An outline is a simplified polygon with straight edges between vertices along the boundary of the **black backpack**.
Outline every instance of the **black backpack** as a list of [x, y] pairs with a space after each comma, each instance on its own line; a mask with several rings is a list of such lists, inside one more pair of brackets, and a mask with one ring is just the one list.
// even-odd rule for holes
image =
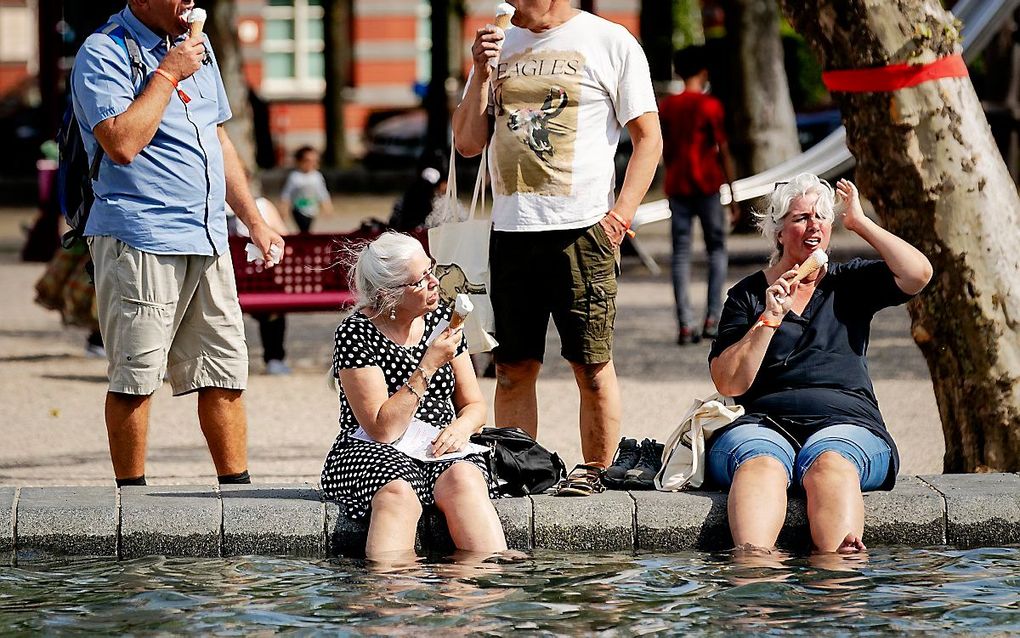
[[[102, 147], [98, 145], [96, 155], [89, 161], [73, 106], [71, 80], [69, 76], [67, 103], [58, 135], [59, 161], [57, 176], [57, 195], [61, 210], [70, 229], [62, 238], [62, 244], [67, 250], [78, 244], [83, 235], [94, 198], [93, 183], [98, 177], [99, 169], [104, 153]], [[138, 87], [148, 71], [142, 60], [139, 45], [123, 26], [111, 22], [98, 31], [111, 37], [127, 54], [131, 70], [133, 84]]]
[[552, 453], [536, 442], [529, 434], [518, 428], [488, 428], [471, 436], [471, 442], [489, 447], [493, 452], [487, 456], [491, 476], [503, 482], [498, 489], [500, 494], [510, 496], [523, 496], [542, 493], [566, 476], [566, 466], [556, 453]]

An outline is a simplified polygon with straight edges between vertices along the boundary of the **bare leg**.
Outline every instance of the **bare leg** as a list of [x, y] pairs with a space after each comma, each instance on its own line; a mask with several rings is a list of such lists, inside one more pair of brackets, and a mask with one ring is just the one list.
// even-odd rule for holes
[[538, 424], [538, 408], [536, 386], [542, 363], [536, 360], [528, 360], [510, 363], [500, 363], [497, 359], [496, 368], [497, 381], [494, 402], [495, 423], [497, 427], [518, 427], [529, 433], [532, 437], [537, 438]]
[[237, 474], [247, 470], [246, 414], [241, 391], [216, 388], [203, 388], [198, 391], [198, 412], [201, 428], [207, 442], [218, 476]]
[[728, 512], [729, 524], [734, 544], [738, 547], [751, 545], [756, 548], [772, 549], [785, 521], [787, 506], [787, 473], [783, 465], [775, 458], [768, 456], [758, 456], [743, 463], [736, 471], [728, 495]]
[[619, 438], [621, 406], [619, 388], [614, 365], [612, 361], [598, 364], [585, 364], [571, 363], [580, 394], [580, 429], [583, 457], [586, 463], [601, 464], [604, 468], [610, 465]]
[[507, 546], [502, 526], [488, 495], [488, 489], [482, 472], [475, 466], [466, 462], [458, 462], [442, 473], [436, 482], [434, 493], [437, 507], [443, 512], [454, 544], [460, 551], [494, 553], [505, 551]]
[[397, 552], [404, 553], [413, 552], [418, 521], [422, 513], [422, 506], [410, 484], [401, 480], [394, 480], [383, 486], [375, 495], [372, 500], [369, 526], [365, 552], [366, 558], [373, 559], [390, 556]]
[[817, 551], [851, 553], [866, 550], [862, 541], [864, 524], [864, 506], [857, 469], [851, 462], [836, 452], [828, 451], [823, 453], [815, 460], [804, 477], [803, 483], [807, 497], [807, 510], [812, 540]]
[[107, 427], [110, 452], [116, 479], [136, 478], [145, 474], [145, 463], [147, 440], [147, 432], [152, 395], [142, 396], [108, 392], [105, 407], [105, 418]]

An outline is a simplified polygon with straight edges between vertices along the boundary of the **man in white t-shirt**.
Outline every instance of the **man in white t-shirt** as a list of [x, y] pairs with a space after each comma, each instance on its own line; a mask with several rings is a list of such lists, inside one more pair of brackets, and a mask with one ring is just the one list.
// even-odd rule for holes
[[[612, 356], [618, 249], [654, 174], [663, 146], [646, 57], [637, 41], [624, 27], [570, 7], [569, 0], [511, 0], [516, 12], [507, 33], [491, 25], [478, 30], [472, 50], [473, 70], [462, 101], [454, 115], [454, 140], [462, 156], [479, 155], [487, 143], [494, 196], [490, 249], [491, 297], [496, 318], [496, 425], [522, 428], [536, 436], [538, 419], [536, 384], [544, 355], [545, 335], [550, 316], [556, 324], [562, 342], [561, 355], [570, 362], [580, 391], [580, 429], [584, 459], [557, 492], [564, 495], [582, 495], [602, 491], [601, 473], [610, 463], [619, 433], [620, 397]], [[614, 200], [616, 146], [623, 126], [628, 129], [634, 148], [619, 197]]]

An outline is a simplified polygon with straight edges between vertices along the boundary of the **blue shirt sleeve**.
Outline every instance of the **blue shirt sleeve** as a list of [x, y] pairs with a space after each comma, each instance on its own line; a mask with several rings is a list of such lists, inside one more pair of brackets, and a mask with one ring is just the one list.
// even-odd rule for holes
[[79, 123], [91, 131], [101, 122], [126, 111], [135, 98], [136, 89], [132, 81], [131, 65], [127, 52], [108, 35], [97, 32], [88, 37], [76, 56], [72, 76], [72, 91]]

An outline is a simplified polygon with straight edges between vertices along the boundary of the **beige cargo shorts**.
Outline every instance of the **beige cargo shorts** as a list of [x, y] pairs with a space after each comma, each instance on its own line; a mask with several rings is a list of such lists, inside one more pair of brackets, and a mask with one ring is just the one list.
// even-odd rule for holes
[[238, 301], [233, 269], [229, 253], [218, 256], [182, 255], [157, 255], [137, 250], [112, 236], [90, 237], [89, 244], [94, 264], [100, 327], [108, 357], [109, 391], [132, 395], [150, 395], [161, 386], [165, 376], [169, 379], [175, 396], [208, 387], [242, 390], [247, 386], [248, 358], [241, 310]]

